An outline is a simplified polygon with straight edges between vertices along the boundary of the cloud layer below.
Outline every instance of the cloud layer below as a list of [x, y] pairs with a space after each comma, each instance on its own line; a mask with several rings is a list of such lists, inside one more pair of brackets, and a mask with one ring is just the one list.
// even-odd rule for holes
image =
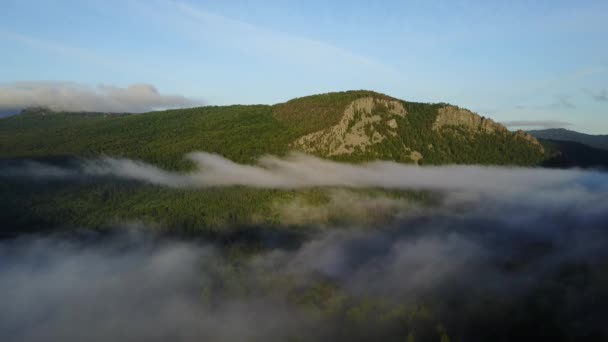
[[172, 187], [186, 187], [199, 188], [221, 186], [247, 186], [261, 188], [290, 189], [312, 187], [332, 187], [337, 186], [355, 188], [373, 187], [399, 189], [483, 192], [525, 193], [531, 190], [556, 189], [574, 184], [586, 187], [590, 184], [606, 184], [607, 174], [599, 172], [575, 170], [551, 170], [536, 168], [521, 168], [474, 166], [461, 166], [421, 167], [390, 162], [374, 162], [363, 164], [353, 164], [334, 162], [299, 153], [292, 153], [283, 158], [272, 156], [266, 156], [259, 159], [257, 165], [239, 164], [215, 154], [203, 152], [193, 152], [185, 156], [196, 165], [196, 170], [189, 173], [171, 172], [143, 162], [126, 159], [106, 158], [84, 161], [78, 168], [68, 169], [41, 164], [30, 163], [20, 166], [26, 169], [12, 170], [13, 174], [34, 175], [38, 177], [79, 176], [108, 176], [134, 180]]
[[[389, 223], [362, 227], [364, 219], [310, 233], [294, 244], [277, 244], [288, 231], [281, 229], [254, 242], [262, 251], [244, 259], [232, 258], [210, 242], [176, 240], [121, 228], [119, 233], [101, 237], [95, 234], [76, 237], [26, 237], [0, 241], [0, 293], [4, 295], [0, 313], [0, 339], [7, 340], [42, 341], [173, 340], [255, 340], [284, 341], [295, 337], [307, 340], [363, 340], [405, 337], [415, 328], [417, 337], [437, 340], [438, 321], [453, 341], [486, 341], [509, 337], [519, 341], [536, 336], [540, 340], [604, 340], [608, 335], [603, 317], [608, 297], [606, 269], [608, 257], [608, 174], [590, 171], [457, 166], [423, 168], [382, 162], [359, 165], [332, 162], [294, 153], [286, 158], [264, 157], [255, 165], [240, 165], [215, 155], [200, 152], [187, 155], [199, 168], [190, 174], [172, 173], [141, 162], [123, 159], [89, 160], [70, 168], [30, 162], [1, 168], [3, 177], [28, 177], [37, 181], [78, 180], [85, 177], [117, 177], [181, 188], [238, 185], [277, 188], [298, 188], [312, 186], [377, 187], [396, 189], [431, 189], [444, 193], [441, 203], [412, 210], [397, 203], [339, 192], [333, 196], [328, 208], [339, 202], [349, 208], [384, 206], [402, 214]], [[399, 317], [394, 325], [389, 324], [390, 317]], [[299, 210], [296, 203], [287, 213]], [[538, 326], [546, 326], [540, 337]], [[425, 319], [409, 319], [417, 314]]]
[[[212, 244], [168, 239], [121, 227], [121, 233], [101, 237], [95, 234], [73, 237], [25, 237], [0, 242], [0, 292], [4, 295], [0, 313], [0, 337], [4, 340], [42, 341], [47, 340], [75, 341], [142, 340], [148, 341], [245, 340], [284, 341], [296, 337], [306, 340], [386, 340], [405, 336], [415, 328], [416, 334], [437, 341], [438, 320], [453, 341], [485, 341], [507, 336], [531, 337], [543, 325], [542, 336], [554, 340], [604, 340], [608, 335], [603, 317], [607, 300], [606, 278], [608, 205], [605, 176], [580, 171], [576, 177], [556, 177], [551, 170], [540, 170], [552, 186], [517, 170], [505, 169], [494, 180], [507, 176], [500, 187], [485, 187], [482, 196], [450, 192], [441, 205], [407, 212], [396, 221], [364, 230], [354, 222], [335, 230], [329, 227], [290, 247], [279, 246], [271, 235], [255, 246], [268, 246], [265, 251], [236, 262]], [[510, 184], [520, 189], [522, 176], [532, 186], [515, 198], [503, 190]], [[444, 168], [441, 178], [456, 172], [471, 172], [475, 169]], [[438, 186], [449, 192], [455, 187], [440, 182]], [[425, 319], [407, 319], [417, 312]], [[56, 169], [51, 177], [66, 177]], [[393, 326], [389, 319], [402, 314]], [[451, 180], [458, 184], [462, 176]]]
[[0, 85], [0, 110], [17, 110], [30, 107], [46, 107], [56, 111], [116, 112], [118, 113], [129, 112], [135, 113], [161, 109], [189, 107], [199, 103], [196, 101], [182, 96], [161, 94], [154, 86], [147, 84], [134, 84], [124, 88], [106, 85], [100, 85], [96, 87], [91, 87], [77, 83], [46, 81], [34, 81], [30, 82], [19, 82]]

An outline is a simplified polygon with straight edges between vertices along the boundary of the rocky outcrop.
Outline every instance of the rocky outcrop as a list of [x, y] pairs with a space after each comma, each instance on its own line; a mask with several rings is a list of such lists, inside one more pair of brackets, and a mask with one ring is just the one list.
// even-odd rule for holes
[[544, 153], [544, 149], [537, 139], [525, 132], [520, 130], [514, 133], [510, 132], [505, 126], [490, 119], [481, 116], [468, 110], [459, 108], [455, 106], [448, 105], [438, 110], [438, 114], [433, 126], [433, 130], [437, 131], [442, 129], [456, 126], [464, 128], [472, 132], [492, 134], [508, 134], [512, 135], [514, 139], [520, 139], [536, 147], [542, 152]]
[[[354, 101], [347, 106], [339, 123], [326, 129], [305, 135], [293, 142], [291, 147], [309, 153], [318, 153], [328, 156], [350, 154], [358, 150], [364, 152], [369, 146], [379, 143], [388, 137], [380, 131], [387, 132], [392, 136], [397, 136], [398, 123], [395, 117], [405, 117], [407, 113], [400, 101], [382, 99], [371, 97], [364, 97]], [[381, 124], [384, 129], [378, 130]]]
[[492, 120], [481, 116], [468, 110], [448, 105], [438, 110], [438, 114], [433, 126], [434, 131], [445, 127], [456, 126], [464, 127], [473, 131], [481, 131], [487, 133], [496, 133], [498, 132], [507, 133], [508, 131], [505, 126], [495, 122]]
[[514, 133], [516, 138], [519, 139], [523, 140], [527, 142], [532, 145], [537, 146], [544, 154], [544, 149], [541, 143], [534, 137], [525, 131], [519, 130], [518, 131]]

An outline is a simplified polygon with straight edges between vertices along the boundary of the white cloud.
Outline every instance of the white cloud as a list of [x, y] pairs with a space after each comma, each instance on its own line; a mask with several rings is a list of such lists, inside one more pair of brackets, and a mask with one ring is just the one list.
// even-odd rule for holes
[[[0, 168], [0, 176], [44, 178], [50, 180], [60, 177], [115, 176], [179, 187], [199, 187], [237, 184], [260, 187], [290, 187], [343, 185], [350, 187], [378, 186], [400, 188], [423, 188], [452, 191], [443, 202], [413, 211], [396, 202], [377, 202], [367, 197], [336, 193], [324, 207], [352, 211], [379, 206], [407, 213], [391, 224], [374, 224], [372, 229], [356, 229], [357, 222], [345, 225], [350, 229], [329, 229], [302, 235], [303, 243], [280, 245], [280, 241], [295, 241], [291, 229], [273, 229], [272, 235], [258, 234], [259, 246], [269, 249], [238, 261], [197, 239], [173, 240], [117, 227], [116, 235], [86, 233], [70, 240], [63, 235], [0, 240], [0, 258], [7, 267], [0, 267], [0, 293], [6, 294], [0, 310], [0, 336], [5, 340], [105, 341], [110, 340], [288, 340], [294, 336], [307, 340], [333, 340], [347, 331], [357, 338], [360, 331], [346, 320], [326, 320], [358, 307], [358, 298], [387, 300], [400, 309], [430, 297], [437, 312], [453, 312], [455, 303], [467, 304], [463, 315], [446, 315], [441, 319], [453, 340], [474, 341], [479, 334], [477, 327], [484, 323], [489, 330], [505, 328], [502, 303], [513, 303], [514, 312], [526, 313], [527, 303], [547, 293], [549, 302], [569, 304], [557, 305], [523, 319], [562, 324], [571, 340], [581, 340], [580, 334], [602, 330], [605, 304], [606, 288], [602, 271], [607, 259], [608, 175], [593, 171], [505, 168], [470, 166], [419, 167], [390, 163], [351, 164], [337, 163], [302, 155], [292, 155], [286, 158], [265, 157], [256, 165], [241, 165], [212, 154], [194, 153], [187, 156], [200, 167], [190, 174], [168, 172], [145, 163], [122, 159], [90, 160], [80, 167], [65, 169], [30, 163], [21, 168]], [[334, 310], [327, 317], [294, 299], [307, 298], [306, 289], [316, 289], [320, 284]], [[386, 321], [377, 327], [372, 319], [362, 327], [377, 339], [386, 340]], [[583, 312], [590, 318], [569, 326], [567, 319]], [[463, 321], [476, 328], [459, 331]], [[218, 230], [218, 234], [232, 234], [232, 229]]]
[[[540, 195], [544, 190], [562, 191], [566, 185], [575, 184], [587, 189], [589, 184], [593, 184], [597, 191], [606, 191], [605, 187], [597, 187], [596, 184], [608, 184], [606, 173], [578, 170], [552, 170], [537, 168], [498, 167], [459, 165], [428, 167], [422, 167], [391, 162], [374, 162], [363, 164], [350, 164], [325, 160], [299, 153], [293, 153], [283, 158], [272, 156], [262, 157], [256, 165], [239, 164], [215, 154], [203, 152], [193, 152], [185, 156], [196, 164], [196, 170], [189, 173], [171, 172], [143, 162], [128, 159], [104, 158], [85, 161], [79, 169], [70, 171], [82, 176], [110, 176], [134, 180], [172, 187], [182, 188], [186, 187], [199, 188], [223, 186], [245, 186], [261, 188], [290, 189], [313, 187], [329, 187], [366, 188], [371, 187], [401, 189], [477, 192], [487, 194], [495, 193], [514, 194], [530, 193], [534, 189]], [[23, 176], [43, 177], [45, 173], [40, 172], [36, 173], [28, 172], [24, 167]], [[50, 173], [54, 175], [58, 174], [60, 170], [54, 169]]]
[[571, 126], [572, 124], [567, 122], [556, 120], [515, 120], [511, 121], [505, 121], [501, 123], [508, 127], [530, 127], [551, 128], [561, 128], [567, 126]]
[[46, 107], [58, 111], [122, 112], [143, 112], [158, 109], [190, 107], [198, 103], [193, 100], [182, 96], [161, 94], [154, 86], [147, 84], [134, 84], [124, 88], [107, 85], [100, 85], [96, 87], [91, 87], [77, 83], [54, 81], [33, 81], [29, 82], [18, 82], [0, 85], [0, 109], [20, 109], [30, 107]]

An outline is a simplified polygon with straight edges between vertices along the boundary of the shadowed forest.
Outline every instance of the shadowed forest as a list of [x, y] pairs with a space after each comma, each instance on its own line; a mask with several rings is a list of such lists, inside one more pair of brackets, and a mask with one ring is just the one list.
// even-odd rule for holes
[[197, 166], [189, 172], [173, 171], [142, 162], [113, 158], [66, 160], [10, 161], [1, 166], [4, 238], [0, 243], [0, 256], [6, 266], [0, 269], [0, 290], [4, 298], [0, 316], [0, 332], [9, 340], [226, 340], [277, 341], [342, 340], [457, 341], [518, 340], [599, 341], [608, 337], [601, 313], [608, 303], [607, 206], [608, 175], [595, 171], [461, 166], [419, 167], [393, 163], [344, 164], [297, 154], [283, 158], [268, 157], [253, 164], [239, 164], [210, 153], [197, 153], [187, 158]]

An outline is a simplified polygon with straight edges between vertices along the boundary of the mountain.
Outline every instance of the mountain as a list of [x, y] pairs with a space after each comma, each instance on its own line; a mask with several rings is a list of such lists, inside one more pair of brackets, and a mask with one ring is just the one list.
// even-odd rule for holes
[[18, 114], [19, 112], [19, 110], [13, 109], [0, 109], [0, 118], [6, 117]]
[[537, 140], [523, 131], [511, 132], [501, 125], [465, 109], [443, 103], [433, 104], [409, 102], [371, 91], [348, 91], [303, 97], [274, 105], [253, 105], [213, 106], [126, 115], [99, 113], [57, 113], [42, 109], [26, 111], [20, 115], [0, 119], [0, 158], [23, 158], [61, 156], [95, 157], [102, 154], [138, 159], [172, 169], [186, 169], [190, 163], [182, 158], [185, 153], [198, 150], [217, 153], [235, 161], [248, 163], [265, 154], [285, 155], [291, 149], [341, 161], [358, 162], [378, 159], [421, 164], [444, 164], [448, 163], [477, 164], [537, 165], [544, 159], [543, 148]]
[[66, 173], [60, 169], [80, 164], [79, 158], [119, 157], [140, 160], [170, 170], [186, 171], [195, 167], [184, 155], [193, 151], [204, 151], [219, 154], [238, 163], [252, 163], [265, 154], [282, 156], [293, 150], [339, 161], [362, 162], [373, 160], [391, 160], [403, 163], [434, 164], [460, 163], [465, 164], [540, 165], [544, 159], [544, 148], [535, 138], [521, 131], [511, 132], [501, 125], [465, 109], [443, 103], [431, 104], [405, 101], [370, 91], [349, 91], [301, 97], [275, 105], [248, 105], [212, 106], [135, 114], [85, 113], [54, 112], [44, 108], [33, 108], [11, 117], [0, 119], [0, 221], [6, 226], [0, 233], [8, 235], [27, 230], [44, 230], [69, 227], [103, 227], [112, 223], [145, 222], [176, 231], [221, 235], [227, 231], [218, 227], [285, 223], [285, 211], [290, 211], [292, 206], [309, 208], [314, 212], [319, 205], [338, 204], [325, 215], [310, 215], [303, 212], [289, 216], [288, 224], [298, 225], [292, 217], [300, 217], [305, 222], [350, 220], [358, 212], [374, 211], [374, 219], [382, 219], [391, 215], [372, 208], [350, 208], [348, 199], [363, 198], [364, 202], [375, 203], [385, 198], [399, 207], [408, 201], [433, 201], [432, 194], [411, 191], [379, 192], [370, 191], [338, 193], [330, 189], [287, 190], [226, 187], [198, 190], [167, 187], [146, 183], [106, 178], [48, 178], [34, 181], [15, 169], [14, 165], [22, 165], [31, 172], [44, 172], [33, 160], [47, 164], [43, 169], [51, 176]]
[[527, 132], [539, 139], [556, 140], [569, 141], [576, 142], [600, 149], [608, 150], [608, 135], [591, 135], [578, 132], [561, 128], [556, 129], [534, 130]]
[[596, 148], [577, 142], [562, 140], [557, 140], [541, 139], [540, 141], [545, 149], [547, 157], [542, 165], [549, 167], [571, 167], [594, 168], [608, 169], [608, 150]]

